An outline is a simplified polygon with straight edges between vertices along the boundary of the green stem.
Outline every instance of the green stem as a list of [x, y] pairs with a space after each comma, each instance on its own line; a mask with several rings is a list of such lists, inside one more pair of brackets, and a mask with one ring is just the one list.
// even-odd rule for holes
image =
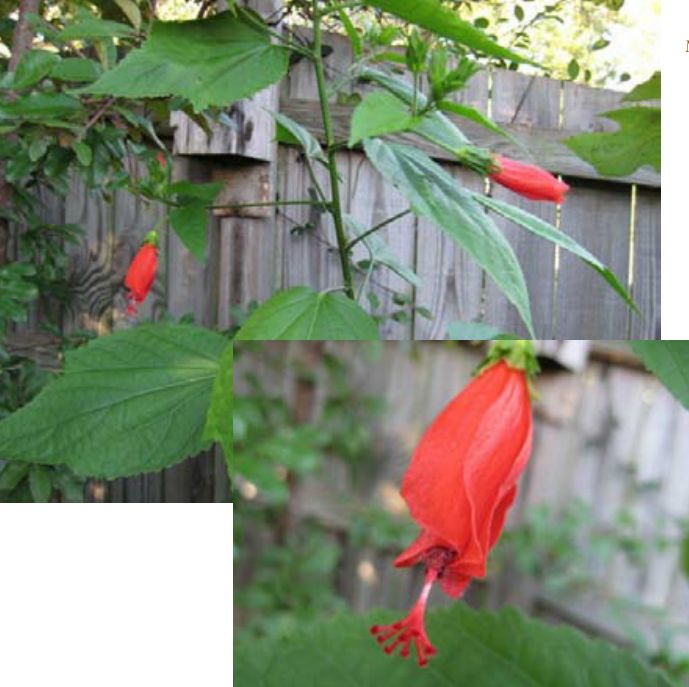
[[322, 46], [321, 19], [318, 10], [318, 1], [314, 0], [313, 5], [314, 16], [313, 23], [313, 57], [316, 75], [320, 105], [324, 128], [327, 150], [328, 166], [331, 188], [331, 200], [329, 210], [333, 218], [337, 240], [345, 292], [349, 298], [355, 300], [351, 270], [347, 248], [347, 236], [345, 230], [340, 197], [334, 134], [328, 100], [327, 88], [321, 51]]
[[382, 221], [358, 236], [348, 243], [346, 249], [350, 253], [355, 245], [369, 236], [383, 228], [389, 224], [405, 216], [411, 212], [410, 208], [403, 211]]

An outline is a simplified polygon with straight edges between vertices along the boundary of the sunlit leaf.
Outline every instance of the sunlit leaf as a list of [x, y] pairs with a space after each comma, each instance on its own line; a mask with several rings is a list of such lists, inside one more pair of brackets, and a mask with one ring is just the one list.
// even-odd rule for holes
[[192, 103], [197, 112], [211, 106], [224, 106], [251, 95], [276, 82], [286, 73], [288, 65], [288, 51], [283, 47], [272, 43], [270, 35], [261, 26], [261, 19], [240, 9], [237, 14], [228, 11], [206, 19], [184, 22], [155, 22], [149, 37], [141, 48], [133, 51], [113, 69], [107, 72], [94, 84], [86, 88], [86, 92], [134, 98], [145, 97], [182, 96]]

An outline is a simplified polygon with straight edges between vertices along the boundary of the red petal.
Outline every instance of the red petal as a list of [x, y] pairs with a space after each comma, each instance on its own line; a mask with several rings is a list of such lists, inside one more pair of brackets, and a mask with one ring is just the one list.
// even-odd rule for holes
[[423, 544], [448, 546], [458, 552], [458, 558], [449, 566], [457, 576], [483, 574], [487, 556], [503, 524], [506, 512], [514, 497], [513, 487], [529, 456], [531, 444], [531, 418], [529, 394], [525, 374], [500, 361], [473, 380], [437, 417], [421, 439], [403, 481], [402, 492], [413, 517], [424, 531], [417, 541], [397, 558], [396, 565], [407, 565], [419, 558]]
[[536, 166], [524, 163], [501, 156], [495, 156], [495, 161], [500, 170], [490, 175], [492, 180], [529, 199], [540, 201], [547, 201], [562, 203], [569, 188], [567, 184], [561, 181], [547, 171]]
[[131, 263], [125, 278], [125, 286], [130, 290], [132, 299], [138, 303], [143, 302], [151, 288], [154, 281], [157, 268], [158, 251], [154, 245], [148, 244], [144, 244], [139, 250]]

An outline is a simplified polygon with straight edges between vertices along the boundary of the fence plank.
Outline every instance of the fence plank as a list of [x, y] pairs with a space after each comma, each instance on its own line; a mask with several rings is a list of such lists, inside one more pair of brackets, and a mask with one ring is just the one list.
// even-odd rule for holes
[[[368, 229], [388, 218], [405, 210], [410, 206], [402, 195], [389, 185], [361, 153], [353, 152], [350, 156], [350, 167], [348, 195], [349, 212]], [[416, 232], [414, 215], [410, 214], [377, 231], [378, 235], [402, 263], [414, 270]], [[379, 266], [373, 272], [369, 289], [381, 303], [373, 312], [391, 313], [400, 308], [393, 301], [394, 294], [399, 293], [413, 301], [413, 287], [387, 267]], [[407, 321], [396, 321], [388, 319], [382, 323], [380, 330], [382, 339], [412, 339], [412, 318]], [[354, 249], [352, 256], [354, 264], [369, 260], [369, 252], [361, 241]], [[365, 293], [360, 302], [370, 310]], [[359, 274], [357, 281], [361, 283], [363, 278]]]
[[[578, 181], [568, 180], [572, 186], [561, 212], [561, 229], [588, 249], [615, 273], [624, 286], [627, 282], [629, 251], [630, 201], [628, 190], [620, 191], [617, 187], [599, 184], [589, 185]], [[561, 255], [557, 292], [556, 330], [559, 338], [572, 338], [576, 332], [576, 338], [625, 338], [627, 319], [627, 306], [602, 278], [576, 257], [563, 251]]]
[[[493, 117], [497, 122], [517, 124], [539, 130], [546, 128], [555, 129], [559, 126], [560, 94], [560, 82], [550, 79], [497, 70], [493, 77], [492, 100]], [[493, 215], [494, 220], [510, 242], [524, 273], [531, 304], [534, 327], [538, 335], [548, 337], [552, 336], [552, 321], [555, 249], [552, 243], [537, 238], [509, 221]], [[486, 319], [489, 323], [500, 323], [502, 330], [526, 336], [528, 333], [517, 312], [491, 280], [487, 286]], [[556, 208], [554, 204], [530, 201], [496, 184], [492, 184], [491, 196], [520, 207], [552, 224], [556, 222]], [[542, 164], [537, 158], [526, 162]], [[519, 157], [524, 158], [523, 152]]]
[[634, 247], [634, 270], [632, 295], [643, 315], [639, 316], [631, 312], [629, 314], [630, 321], [629, 338], [636, 339], [661, 339], [660, 319], [661, 257], [660, 253], [661, 237], [661, 206], [660, 193], [655, 190], [637, 187]]

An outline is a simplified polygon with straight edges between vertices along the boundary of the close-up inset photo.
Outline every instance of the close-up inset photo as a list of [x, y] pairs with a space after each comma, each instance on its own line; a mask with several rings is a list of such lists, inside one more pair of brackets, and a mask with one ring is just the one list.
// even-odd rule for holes
[[689, 344], [679, 341], [499, 340], [491, 342], [242, 342], [235, 346], [232, 479], [235, 492], [234, 639], [234, 687], [293, 685], [502, 685], [668, 687], [689, 684], [689, 390]]

